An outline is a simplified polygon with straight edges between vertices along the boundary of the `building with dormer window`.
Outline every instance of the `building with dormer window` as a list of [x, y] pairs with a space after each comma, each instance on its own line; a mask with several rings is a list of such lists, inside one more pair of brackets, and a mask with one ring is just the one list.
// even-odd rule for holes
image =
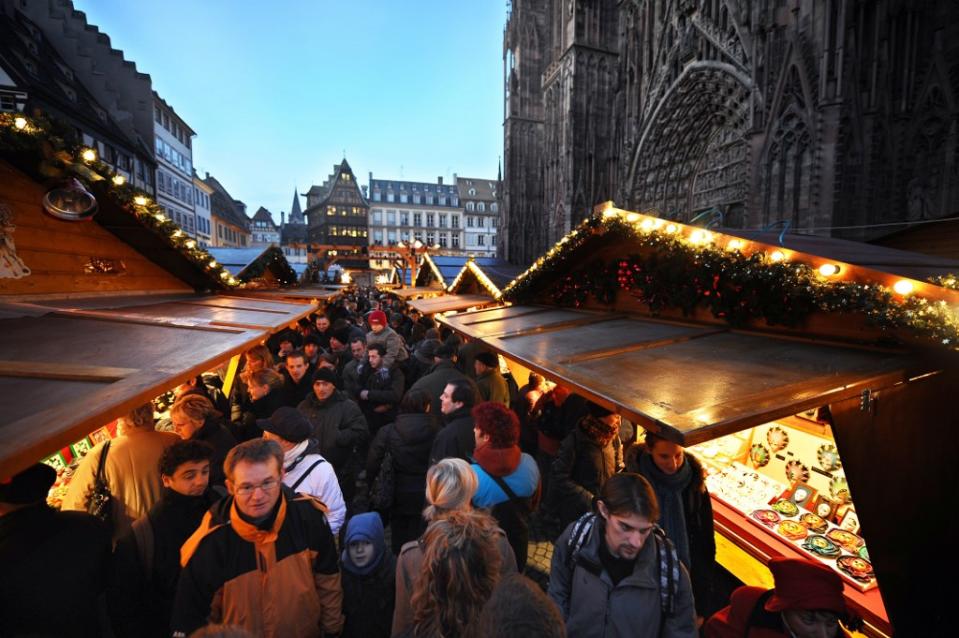
[[367, 248], [369, 204], [347, 160], [343, 159], [341, 163], [334, 165], [333, 173], [329, 175], [322, 185], [313, 185], [307, 193], [307, 207], [304, 212], [308, 226], [307, 237], [310, 244], [346, 247], [347, 254], [344, 258], [344, 248], [338, 250], [337, 263], [347, 269], [366, 269], [370, 267]]

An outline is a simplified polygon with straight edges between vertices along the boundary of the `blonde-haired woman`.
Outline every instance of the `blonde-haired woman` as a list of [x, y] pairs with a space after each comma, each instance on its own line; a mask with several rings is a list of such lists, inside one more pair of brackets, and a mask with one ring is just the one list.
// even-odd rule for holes
[[223, 486], [225, 481], [223, 463], [229, 450], [238, 442], [222, 422], [222, 415], [208, 398], [202, 395], [192, 393], [181, 396], [171, 408], [170, 415], [176, 433], [184, 440], [197, 440], [209, 443], [214, 449], [210, 470], [210, 484]]
[[[469, 464], [461, 459], [449, 458], [440, 461], [429, 469], [426, 476], [426, 499], [428, 504], [423, 513], [429, 525], [464, 513], [486, 519], [500, 559], [500, 573], [517, 573], [515, 556], [504, 531], [496, 526], [495, 520], [485, 512], [473, 510], [471, 502], [478, 485], [477, 477]], [[418, 579], [423, 577], [424, 553], [430, 549], [427, 545], [428, 534], [404, 545], [398, 558], [396, 574], [396, 599], [392, 628], [392, 636], [398, 636], [408, 631], [414, 624], [412, 593], [416, 589]]]

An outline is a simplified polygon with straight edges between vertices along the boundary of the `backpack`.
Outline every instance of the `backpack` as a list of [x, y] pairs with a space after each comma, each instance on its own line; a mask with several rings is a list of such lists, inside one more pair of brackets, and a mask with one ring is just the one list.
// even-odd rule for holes
[[487, 472], [485, 473], [500, 487], [507, 496], [508, 500], [491, 507], [491, 513], [505, 532], [516, 557], [518, 567], [521, 572], [526, 565], [528, 554], [529, 530], [529, 519], [533, 509], [532, 499], [518, 497], [508, 485], [502, 477], [495, 476]]
[[[657, 556], [657, 562], [659, 566], [660, 595], [661, 611], [664, 617], [671, 617], [675, 611], [675, 600], [678, 594], [680, 579], [680, 561], [673, 545], [660, 526], [654, 524], [651, 536], [656, 544]], [[574, 522], [567, 543], [567, 549], [566, 566], [572, 577], [572, 571], [577, 563], [582, 547], [588, 539], [595, 525], [597, 515], [593, 513], [587, 513]]]
[[380, 469], [375, 479], [371, 488], [371, 505], [376, 511], [383, 512], [389, 511], [393, 505], [395, 494], [395, 472], [391, 450], [388, 443]]

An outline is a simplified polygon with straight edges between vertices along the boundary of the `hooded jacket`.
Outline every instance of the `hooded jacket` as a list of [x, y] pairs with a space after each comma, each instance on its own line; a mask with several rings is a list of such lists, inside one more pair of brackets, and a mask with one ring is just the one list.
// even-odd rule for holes
[[310, 421], [313, 427], [312, 438], [317, 441], [319, 453], [331, 463], [339, 476], [344, 469], [354, 446], [362, 444], [370, 435], [365, 417], [356, 403], [347, 397], [343, 391], [335, 390], [329, 398], [321, 402], [313, 392], [297, 407]]
[[661, 609], [660, 588], [660, 566], [657, 558], [656, 539], [651, 533], [636, 558], [632, 573], [615, 585], [600, 560], [600, 544], [605, 543], [603, 524], [597, 521], [584, 541], [575, 559], [570, 554], [569, 539], [573, 525], [568, 526], [556, 542], [551, 564], [548, 593], [560, 609], [570, 636], [586, 638], [694, 638], [698, 637], [691, 588], [686, 570], [680, 565], [681, 573], [673, 613], [664, 617]]
[[[594, 497], [608, 478], [622, 469], [622, 445], [618, 436], [614, 436], [608, 444], [602, 445], [587, 435], [580, 427], [576, 427], [563, 441], [552, 467], [552, 484], [555, 491], [562, 525], [568, 524], [590, 509]], [[584, 419], [594, 418], [587, 415]]]
[[366, 334], [367, 347], [376, 343], [383, 344], [386, 348], [387, 352], [384, 356], [384, 365], [388, 367], [392, 367], [397, 363], [403, 363], [409, 356], [403, 338], [389, 326], [385, 326], [378, 334], [371, 330]]
[[381, 469], [386, 451], [390, 451], [393, 463], [395, 496], [391, 514], [401, 514], [419, 515], [425, 504], [425, 475], [430, 466], [430, 452], [439, 427], [437, 419], [432, 414], [399, 414], [394, 423], [386, 426], [379, 431], [371, 445], [367, 460], [367, 480], [371, 485]]
[[[342, 561], [342, 575], [344, 598], [344, 609], [346, 620], [342, 634], [343, 638], [388, 638], [390, 634], [395, 598], [396, 559], [385, 543], [382, 523], [376, 513], [365, 513], [353, 517], [348, 524], [343, 544]], [[376, 553], [372, 566], [365, 569], [357, 569], [353, 567], [348, 554], [349, 543], [355, 540], [366, 540], [373, 543]]]
[[421, 377], [411, 386], [410, 390], [420, 389], [426, 392], [432, 399], [431, 412], [436, 415], [440, 414], [441, 405], [440, 396], [449, 382], [456, 379], [466, 379], [465, 375], [457, 369], [451, 359], [442, 359], [430, 369], [428, 373]]
[[477, 376], [476, 381], [480, 394], [483, 400], [499, 403], [509, 408], [510, 400], [510, 395], [507, 382], [499, 370], [495, 369], [490, 369]]
[[327, 522], [322, 504], [310, 496], [294, 494], [283, 486], [272, 524], [268, 529], [260, 529], [242, 518], [232, 497], [224, 498], [206, 513], [198, 529], [181, 548], [181, 562], [184, 566], [178, 583], [171, 624], [174, 636], [185, 636], [211, 622], [237, 625], [262, 638], [318, 638], [322, 632], [339, 633], [343, 626], [341, 581], [334, 538]]

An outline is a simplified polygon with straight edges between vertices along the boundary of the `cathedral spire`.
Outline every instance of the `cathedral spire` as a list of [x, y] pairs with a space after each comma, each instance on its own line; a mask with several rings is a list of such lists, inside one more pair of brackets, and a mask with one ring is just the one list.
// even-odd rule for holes
[[299, 200], [299, 196], [295, 187], [294, 192], [294, 197], [289, 219], [289, 223], [294, 224], [304, 224], [304, 219]]

